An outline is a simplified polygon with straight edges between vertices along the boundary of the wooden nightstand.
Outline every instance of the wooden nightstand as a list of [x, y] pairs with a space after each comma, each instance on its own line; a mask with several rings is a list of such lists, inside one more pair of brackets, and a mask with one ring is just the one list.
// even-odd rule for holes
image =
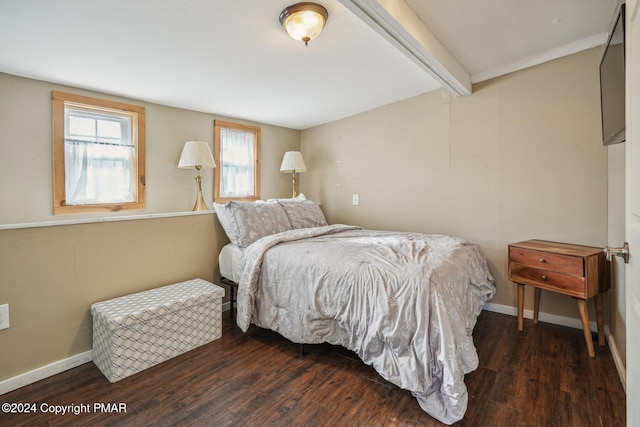
[[595, 301], [598, 333], [598, 344], [604, 346], [602, 293], [609, 289], [609, 271], [604, 252], [602, 248], [539, 240], [529, 240], [509, 245], [509, 279], [518, 284], [518, 330], [523, 331], [524, 285], [534, 286], [534, 323], [537, 323], [540, 301], [540, 293], [542, 289], [572, 296], [577, 300], [589, 356], [595, 357], [586, 303], [588, 299], [595, 297]]

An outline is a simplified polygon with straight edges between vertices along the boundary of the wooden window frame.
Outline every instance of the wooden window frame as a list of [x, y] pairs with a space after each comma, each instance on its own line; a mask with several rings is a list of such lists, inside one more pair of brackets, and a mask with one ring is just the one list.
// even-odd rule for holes
[[[141, 106], [119, 102], [105, 100], [79, 95], [56, 91], [52, 91], [53, 154], [54, 204], [54, 215], [94, 212], [117, 212], [123, 210], [137, 210], [145, 208], [145, 144], [146, 140], [145, 123], [145, 108]], [[136, 147], [132, 160], [135, 170], [132, 174], [132, 191], [134, 198], [133, 202], [72, 205], [66, 205], [65, 182], [65, 107], [78, 108], [102, 113], [118, 115], [125, 115], [131, 117], [131, 143]]]
[[[214, 190], [214, 201], [218, 203], [225, 203], [232, 200], [243, 201], [251, 201], [260, 200], [260, 156], [261, 134], [261, 128], [258, 127], [220, 120], [214, 120], [214, 158], [217, 166], [214, 170], [215, 177]], [[221, 145], [220, 130], [224, 128], [227, 129], [232, 129], [247, 132], [254, 134], [254, 195], [243, 197], [221, 197], [220, 194], [221, 185], [222, 165], [220, 157], [221, 149]]]

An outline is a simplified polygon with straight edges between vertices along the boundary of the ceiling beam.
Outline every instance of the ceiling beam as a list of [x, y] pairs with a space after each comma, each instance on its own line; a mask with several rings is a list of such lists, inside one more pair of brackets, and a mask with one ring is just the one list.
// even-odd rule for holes
[[407, 4], [402, 0], [338, 0], [347, 8], [391, 44], [455, 95], [471, 95], [471, 78], [469, 74], [446, 49]]

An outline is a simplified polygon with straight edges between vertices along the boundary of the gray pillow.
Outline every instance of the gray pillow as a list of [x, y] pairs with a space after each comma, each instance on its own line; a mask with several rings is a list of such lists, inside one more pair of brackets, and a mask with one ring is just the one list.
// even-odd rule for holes
[[299, 193], [295, 198], [290, 198], [272, 199], [268, 199], [267, 202], [290, 201], [293, 202], [302, 202], [307, 200], [305, 195], [303, 193]]
[[289, 220], [290, 224], [293, 229], [317, 227], [327, 225], [326, 220], [318, 204], [310, 200], [302, 201], [291, 201], [279, 200], [278, 202], [284, 209]]
[[214, 204], [220, 222], [231, 242], [242, 248], [246, 247], [257, 240], [265, 236], [293, 229], [285, 212], [283, 207], [277, 203], [273, 202], [268, 203], [263, 201], [250, 202], [236, 201], [231, 201], [224, 205]]
[[235, 229], [232, 229], [231, 225], [231, 221], [230, 212], [226, 208], [229, 203], [217, 203], [213, 203], [215, 209], [218, 220], [231, 242], [237, 245], [238, 236], [234, 234]]

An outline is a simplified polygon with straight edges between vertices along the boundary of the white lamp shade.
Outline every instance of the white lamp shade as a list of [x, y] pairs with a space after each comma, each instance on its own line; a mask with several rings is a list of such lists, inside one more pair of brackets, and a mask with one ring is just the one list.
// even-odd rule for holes
[[215, 168], [216, 166], [211, 151], [207, 142], [201, 141], [188, 141], [184, 145], [178, 166], [180, 168], [194, 168], [197, 166], [211, 168]]
[[301, 153], [297, 151], [289, 151], [285, 153], [280, 169], [281, 172], [285, 172], [289, 173], [294, 172], [307, 172], [306, 166]]

